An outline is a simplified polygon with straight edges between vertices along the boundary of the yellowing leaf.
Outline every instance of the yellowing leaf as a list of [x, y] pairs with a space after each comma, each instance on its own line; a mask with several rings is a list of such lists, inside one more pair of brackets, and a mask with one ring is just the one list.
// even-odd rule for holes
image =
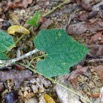
[[9, 33], [7, 34], [15, 35], [15, 33], [28, 34], [30, 34], [30, 31], [25, 28], [25, 27], [17, 25], [12, 25], [14, 26], [10, 26], [7, 31]]
[[51, 98], [53, 97], [50, 97], [47, 93], [46, 95], [45, 93], [44, 98], [46, 102], [47, 103], [57, 103]]

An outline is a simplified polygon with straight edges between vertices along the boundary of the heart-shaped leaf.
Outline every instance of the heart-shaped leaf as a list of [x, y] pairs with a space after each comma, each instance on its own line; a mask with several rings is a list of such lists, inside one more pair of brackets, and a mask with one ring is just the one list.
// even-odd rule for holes
[[67, 35], [65, 31], [60, 29], [55, 29], [51, 30], [41, 30], [35, 38], [34, 41], [34, 43], [37, 49], [38, 49], [45, 52], [46, 53], [46, 57], [42, 60], [38, 61], [36, 66], [38, 71], [39, 72], [48, 77], [51, 77], [61, 75], [68, 74], [69, 72], [69, 68], [74, 65], [78, 63], [82, 59], [83, 59], [84, 56], [88, 53], [88, 49], [84, 46], [76, 41], [71, 37]]

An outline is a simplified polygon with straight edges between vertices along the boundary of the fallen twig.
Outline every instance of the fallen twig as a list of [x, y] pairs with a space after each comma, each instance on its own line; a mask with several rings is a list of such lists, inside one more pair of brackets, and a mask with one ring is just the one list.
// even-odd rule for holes
[[96, 58], [98, 59], [94, 59], [86, 60], [86, 62], [90, 63], [99, 62], [103, 62], [103, 58]]
[[25, 58], [34, 54], [38, 52], [40, 50], [37, 49], [35, 49], [17, 58], [12, 59], [8, 60], [0, 60], [0, 69], [2, 69], [8, 66], [9, 66], [14, 63]]

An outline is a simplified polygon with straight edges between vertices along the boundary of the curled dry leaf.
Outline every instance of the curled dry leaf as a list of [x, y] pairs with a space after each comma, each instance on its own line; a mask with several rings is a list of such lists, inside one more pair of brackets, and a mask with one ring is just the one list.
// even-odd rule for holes
[[96, 33], [98, 31], [103, 30], [103, 19], [90, 19], [89, 21], [85, 22], [81, 22], [69, 25], [67, 28], [67, 33], [70, 34], [77, 34], [77, 35], [85, 33], [87, 31], [91, 32], [92, 33]]
[[55, 102], [52, 97], [47, 94], [44, 95], [44, 96], [46, 103], [55, 103]]
[[10, 26], [7, 31], [9, 33], [7, 34], [15, 35], [15, 33], [28, 34], [30, 34], [30, 31], [25, 28], [25, 27], [17, 25], [12, 25], [14, 26]]

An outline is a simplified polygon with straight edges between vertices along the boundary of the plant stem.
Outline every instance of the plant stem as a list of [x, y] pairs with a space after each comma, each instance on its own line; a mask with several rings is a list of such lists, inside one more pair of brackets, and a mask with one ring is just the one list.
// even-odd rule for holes
[[34, 60], [38, 58], [44, 57], [48, 54], [44, 54], [33, 58], [32, 59], [29, 63], [28, 66], [29, 67], [33, 61]]
[[47, 13], [42, 16], [45, 17], [52, 13], [53, 12], [57, 9], [64, 5], [65, 4], [70, 2], [70, 0], [65, 0], [64, 2], [58, 5]]
[[[25, 35], [25, 34], [21, 36], [20, 35], [20, 39], [19, 37], [15, 43], [16, 45]], [[31, 30], [32, 26], [31, 27], [27, 30]], [[28, 33], [28, 35], [29, 35], [29, 34]]]
[[[80, 97], [82, 97], [80, 98], [90, 103], [92, 103], [90, 100], [84, 97], [80, 94], [71, 89], [64, 85], [55, 80], [54, 80], [51, 78], [49, 78], [43, 75], [43, 76], [52, 82], [64, 88], [77, 95]], [[23, 67], [24, 66], [33, 72], [40, 74], [38, 75], [42, 75], [42, 74], [32, 68], [35, 68], [32, 64], [31, 67], [27, 65], [20, 63]]]

